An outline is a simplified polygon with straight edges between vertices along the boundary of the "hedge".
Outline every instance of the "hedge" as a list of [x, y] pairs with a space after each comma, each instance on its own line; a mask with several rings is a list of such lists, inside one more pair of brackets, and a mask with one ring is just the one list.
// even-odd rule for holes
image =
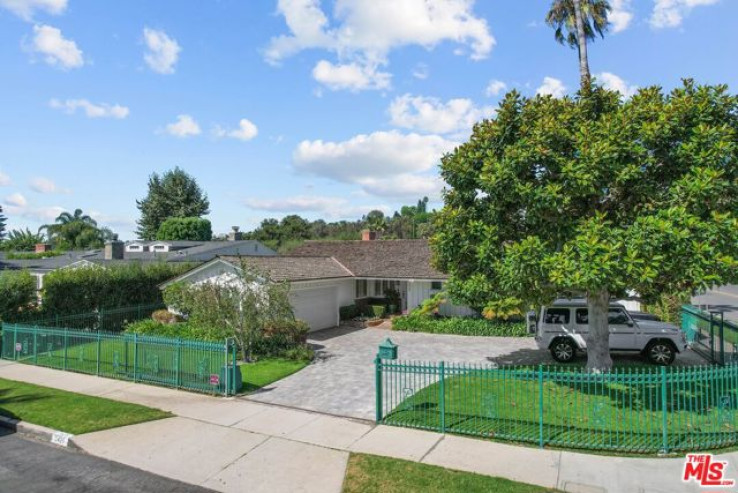
[[0, 321], [12, 321], [21, 315], [24, 310], [35, 306], [37, 300], [36, 295], [36, 280], [28, 271], [2, 271], [0, 274]]
[[61, 315], [91, 312], [101, 308], [111, 308], [162, 303], [162, 294], [158, 286], [162, 283], [191, 269], [194, 265], [190, 263], [171, 263], [158, 262], [149, 264], [136, 264], [120, 266], [96, 267], [57, 270], [44, 276], [43, 302], [42, 306], [45, 312]]
[[414, 314], [396, 317], [392, 320], [394, 330], [401, 331], [474, 336], [521, 337], [528, 336], [526, 324], [520, 321], [489, 320], [482, 318], [459, 317], [437, 318]]

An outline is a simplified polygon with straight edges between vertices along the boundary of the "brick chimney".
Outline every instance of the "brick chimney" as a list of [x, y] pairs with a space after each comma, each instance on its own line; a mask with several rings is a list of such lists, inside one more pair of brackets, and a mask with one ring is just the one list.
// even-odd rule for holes
[[112, 240], [106, 243], [104, 247], [104, 260], [122, 260], [124, 257], [124, 243], [118, 240], [116, 235]]
[[44, 244], [40, 243], [35, 245], [35, 253], [44, 253], [48, 252], [52, 250], [52, 246], [49, 244]]
[[369, 230], [362, 230], [362, 241], [373, 241], [377, 239], [377, 232]]
[[237, 226], [232, 226], [232, 230], [228, 235], [228, 241], [241, 241], [243, 237], [243, 234], [238, 230], [241, 229]]

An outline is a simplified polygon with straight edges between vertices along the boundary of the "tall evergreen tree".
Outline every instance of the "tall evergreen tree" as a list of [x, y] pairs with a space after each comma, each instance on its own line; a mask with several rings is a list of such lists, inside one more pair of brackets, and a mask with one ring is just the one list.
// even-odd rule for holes
[[163, 222], [170, 218], [200, 217], [209, 214], [209, 200], [194, 178], [178, 167], [174, 169], [166, 172], [161, 176], [156, 173], [152, 174], [149, 179], [147, 196], [141, 200], [137, 200], [137, 207], [141, 213], [141, 217], [138, 221], [137, 235], [142, 240], [155, 240], [160, 227]]
[[7, 218], [3, 215], [3, 210], [1, 205], [0, 208], [0, 241], [2, 241], [5, 237], [5, 232]]

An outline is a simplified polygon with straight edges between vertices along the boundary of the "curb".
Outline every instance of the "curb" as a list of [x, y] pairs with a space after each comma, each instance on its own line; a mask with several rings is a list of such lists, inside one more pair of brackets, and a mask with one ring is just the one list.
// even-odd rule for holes
[[79, 450], [79, 448], [73, 441], [74, 435], [38, 425], [11, 418], [0, 416], [0, 428], [4, 428], [9, 429], [15, 432], [30, 436], [41, 441], [44, 441], [59, 446]]

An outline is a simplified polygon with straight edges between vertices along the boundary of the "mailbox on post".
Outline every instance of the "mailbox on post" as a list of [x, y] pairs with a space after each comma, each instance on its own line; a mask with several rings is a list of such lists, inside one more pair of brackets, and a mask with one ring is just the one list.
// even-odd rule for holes
[[394, 344], [388, 337], [386, 340], [382, 342], [379, 346], [378, 358], [381, 359], [395, 360], [398, 356], [398, 345]]

